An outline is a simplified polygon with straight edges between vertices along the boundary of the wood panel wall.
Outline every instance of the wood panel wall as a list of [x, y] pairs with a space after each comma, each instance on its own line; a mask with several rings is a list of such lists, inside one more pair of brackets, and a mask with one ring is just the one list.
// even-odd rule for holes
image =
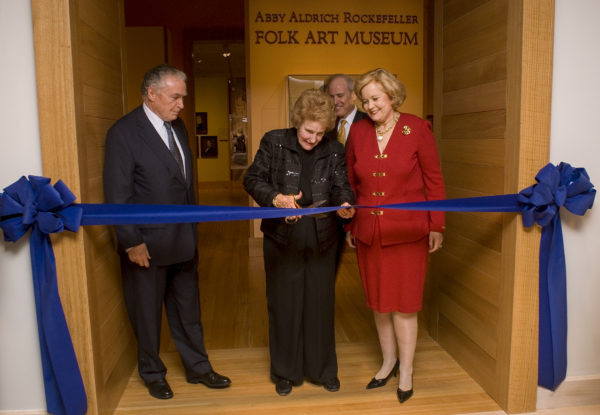
[[[122, 0], [32, 0], [40, 125], [44, 175], [54, 180], [62, 179], [82, 203], [103, 203], [102, 174], [106, 130], [124, 113], [123, 62], [123, 42], [124, 21]], [[119, 267], [109, 227], [84, 227], [75, 235], [62, 234], [53, 239], [57, 262], [58, 282], [64, 309], [88, 395], [88, 414], [104, 414], [113, 412], [135, 364], [135, 341], [129, 325], [122, 294]]]
[[[448, 198], [455, 198], [514, 193], [533, 183], [535, 174], [548, 161], [549, 145], [551, 73], [554, 1], [506, 0], [442, 0], [436, 2], [435, 89], [436, 104], [434, 129], [438, 138]], [[540, 232], [524, 230], [517, 214], [483, 213], [448, 213], [446, 237], [443, 250], [434, 256], [432, 267], [432, 311], [430, 317], [430, 332], [506, 411], [511, 413], [535, 410], [537, 374], [537, 248]]]

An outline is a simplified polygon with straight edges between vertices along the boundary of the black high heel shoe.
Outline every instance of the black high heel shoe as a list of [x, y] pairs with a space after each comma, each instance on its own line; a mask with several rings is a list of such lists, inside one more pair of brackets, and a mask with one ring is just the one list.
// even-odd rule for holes
[[[409, 391], [405, 391], [399, 388], [397, 390], [397, 397], [399, 401], [401, 404], [405, 402], [413, 396], [413, 387]], [[411, 384], [412, 382], [412, 374], [411, 376]]]
[[385, 386], [389, 379], [393, 376], [397, 376], [398, 371], [399, 367], [399, 360], [397, 360], [393, 368], [390, 372], [385, 378], [381, 379], [372, 378], [370, 382], [367, 384], [366, 389], [371, 389], [380, 387]]

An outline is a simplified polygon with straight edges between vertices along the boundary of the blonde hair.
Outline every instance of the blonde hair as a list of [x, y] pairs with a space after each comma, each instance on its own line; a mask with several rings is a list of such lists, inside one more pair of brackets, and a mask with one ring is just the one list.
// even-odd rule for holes
[[322, 123], [326, 131], [331, 130], [335, 124], [335, 113], [333, 100], [330, 96], [321, 90], [317, 89], [307, 89], [299, 96], [294, 105], [292, 112], [292, 124], [295, 128], [299, 128], [302, 123], [307, 120], [314, 121]]
[[361, 92], [364, 87], [371, 82], [375, 82], [379, 84], [383, 90], [389, 97], [392, 102], [392, 106], [394, 110], [398, 110], [398, 109], [406, 99], [406, 89], [403, 83], [400, 81], [392, 74], [386, 70], [381, 68], [377, 68], [362, 75], [356, 83], [355, 90], [356, 94], [362, 102], [362, 96]]

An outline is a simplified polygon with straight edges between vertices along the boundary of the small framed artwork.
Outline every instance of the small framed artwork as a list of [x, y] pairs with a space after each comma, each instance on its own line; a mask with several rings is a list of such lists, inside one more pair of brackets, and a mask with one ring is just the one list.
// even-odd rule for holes
[[217, 136], [200, 136], [200, 141], [199, 145], [200, 153], [200, 158], [218, 158], [218, 141]]
[[207, 129], [207, 113], [205, 112], [196, 112], [196, 134], [200, 135], [207, 134], [208, 130]]

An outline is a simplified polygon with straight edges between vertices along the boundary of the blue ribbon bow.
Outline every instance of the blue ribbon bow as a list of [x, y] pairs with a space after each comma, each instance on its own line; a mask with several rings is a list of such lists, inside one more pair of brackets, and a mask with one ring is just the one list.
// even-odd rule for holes
[[48, 412], [59, 415], [83, 415], [87, 410], [86, 394], [60, 300], [57, 284], [55, 259], [49, 234], [60, 232], [66, 229], [74, 232], [78, 231], [82, 216], [82, 208], [73, 204], [75, 197], [61, 180], [51, 187], [50, 179], [36, 176], [29, 176], [29, 181], [24, 177], [5, 189], [4, 194], [0, 195], [0, 227], [4, 230], [4, 240], [15, 242], [31, 228], [30, 251], [31, 256], [37, 319], [47, 408]]
[[596, 192], [584, 168], [572, 168], [568, 163], [560, 163], [558, 167], [549, 164], [540, 170], [536, 176], [538, 183], [521, 191], [518, 198], [522, 208], [522, 219], [524, 227], [529, 227], [536, 223], [543, 227], [540, 244], [539, 263], [539, 330], [538, 385], [554, 391], [566, 376], [567, 362], [567, 316], [566, 267], [561, 222], [559, 210], [563, 206], [573, 213], [581, 216], [592, 207]]
[[[5, 193], [0, 195], [0, 224], [6, 241], [16, 241], [31, 228], [31, 252], [37, 314], [48, 411], [56, 414], [81, 415], [86, 412], [86, 397], [59, 297], [56, 282], [55, 260], [48, 234], [68, 230], [76, 232], [80, 225], [98, 225], [174, 223], [272, 218], [298, 215], [298, 209], [285, 209], [225, 206], [193, 206], [74, 204], [75, 197], [60, 180], [52, 187], [48, 178], [29, 176], [29, 181], [24, 177], [5, 189]], [[582, 215], [592, 207], [596, 192], [584, 168], [572, 168], [568, 163], [562, 163], [557, 167], [548, 163], [536, 176], [537, 184], [525, 189], [518, 194], [385, 205], [377, 207], [391, 209], [478, 212], [521, 212], [524, 226], [528, 227], [536, 223], [543, 227], [539, 256], [540, 292], [539, 385], [554, 390], [566, 376], [566, 271], [559, 208], [564, 206], [573, 213]], [[301, 214], [314, 214], [335, 211], [338, 207], [302, 209]], [[353, 206], [357, 208], [370, 208], [373, 206]]]

